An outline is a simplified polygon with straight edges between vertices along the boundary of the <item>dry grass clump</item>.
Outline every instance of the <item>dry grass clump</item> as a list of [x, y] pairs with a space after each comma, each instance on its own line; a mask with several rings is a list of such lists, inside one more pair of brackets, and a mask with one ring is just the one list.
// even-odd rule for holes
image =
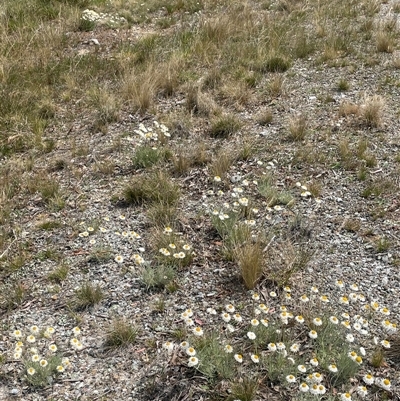
[[347, 80], [342, 78], [343, 79], [340, 79], [337, 85], [337, 90], [341, 92], [345, 92], [345, 91], [349, 90], [350, 85], [349, 84]]
[[371, 127], [376, 127], [374, 128], [380, 127], [383, 121], [383, 115], [385, 107], [385, 101], [383, 97], [379, 95], [369, 96], [365, 97], [364, 101], [360, 109], [360, 114], [362, 118], [367, 125]]
[[4, 285], [1, 287], [0, 304], [0, 310], [9, 311], [16, 308], [24, 302], [29, 294], [29, 288], [23, 282], [17, 282], [10, 285]]
[[201, 91], [201, 89], [196, 85], [190, 85], [187, 90], [186, 99], [186, 107], [189, 112], [198, 115], [207, 117], [215, 113], [218, 108], [213, 98], [207, 94]]
[[267, 108], [258, 113], [256, 117], [256, 119], [257, 123], [263, 126], [269, 125], [272, 121], [273, 119], [273, 115], [271, 109]]
[[69, 272], [69, 267], [66, 263], [62, 263], [55, 269], [50, 273], [48, 274], [47, 279], [52, 282], [54, 282], [59, 284], [64, 281], [67, 277]]
[[242, 124], [235, 115], [229, 114], [224, 114], [220, 116], [213, 119], [211, 125], [210, 132], [210, 136], [214, 138], [223, 138], [225, 139], [235, 133], [241, 128]]
[[121, 106], [118, 99], [115, 94], [111, 91], [107, 89], [97, 87], [90, 90], [89, 95], [92, 107], [96, 109], [96, 118], [94, 122], [93, 127], [96, 131], [107, 132], [107, 128], [108, 124], [119, 121], [120, 115], [120, 108]]
[[270, 280], [277, 284], [280, 288], [288, 284], [293, 275], [300, 271], [304, 270], [307, 265], [313, 257], [314, 251], [304, 244], [297, 246], [289, 239], [288, 239], [280, 243], [274, 243], [274, 246], [269, 247], [266, 258], [266, 265], [265, 276]]
[[258, 281], [261, 277], [263, 273], [264, 265], [263, 245], [258, 241], [254, 243], [247, 242], [242, 245], [238, 245], [233, 251], [235, 260], [238, 264], [240, 269], [243, 280], [247, 289], [253, 289]]
[[393, 57], [392, 62], [393, 68], [398, 69], [400, 69], [400, 56], [398, 55], [397, 55]]
[[224, 178], [231, 167], [233, 163], [236, 159], [236, 156], [233, 150], [229, 149], [221, 149], [213, 158], [210, 166], [210, 170], [212, 177], [219, 177]]
[[308, 130], [308, 122], [305, 116], [304, 115], [300, 115], [290, 119], [289, 124], [289, 139], [293, 141], [300, 141], [304, 140], [307, 134]]
[[243, 110], [243, 106], [245, 106], [251, 103], [254, 97], [251, 88], [254, 84], [250, 78], [245, 81], [237, 81], [228, 82], [220, 88], [219, 92], [220, 96], [226, 101], [233, 105], [237, 110]]
[[376, 38], [376, 48], [378, 52], [383, 53], [392, 53], [394, 49], [394, 43], [393, 36], [390, 32], [384, 31], [382, 30], [377, 33]]
[[159, 85], [154, 67], [149, 67], [145, 72], [139, 73], [135, 70], [126, 72], [122, 80], [122, 86], [121, 88], [122, 96], [134, 110], [143, 113], [150, 109], [153, 103], [154, 98], [156, 95]]
[[398, 335], [396, 336], [395, 336], [390, 339], [390, 343], [391, 345], [389, 349], [385, 349], [384, 354], [390, 359], [397, 364], [400, 364], [400, 336]]
[[93, 306], [99, 303], [103, 300], [104, 296], [103, 290], [98, 284], [94, 285], [89, 282], [87, 282], [81, 285], [75, 292], [74, 308], [77, 310], [83, 310]]
[[361, 227], [361, 223], [359, 219], [346, 218], [342, 225], [345, 230], [349, 232], [353, 232], [355, 233], [359, 231]]
[[340, 104], [339, 109], [339, 116], [346, 117], [350, 115], [358, 115], [360, 107], [359, 105], [346, 101], [344, 101]]
[[139, 332], [138, 328], [133, 326], [127, 322], [123, 319], [116, 319], [110, 326], [108, 330], [104, 344], [104, 348], [112, 348], [112, 349], [124, 347], [135, 343], [137, 336]]
[[178, 186], [163, 172], [154, 172], [156, 173], [147, 174], [133, 179], [129, 185], [124, 189], [123, 196], [124, 201], [128, 204], [137, 205], [142, 204], [147, 202], [164, 204], [169, 205], [175, 205], [179, 199], [180, 193]]
[[285, 80], [283, 75], [281, 74], [274, 74], [274, 75], [269, 82], [267, 87], [268, 93], [271, 97], [279, 97], [284, 91], [284, 84]]

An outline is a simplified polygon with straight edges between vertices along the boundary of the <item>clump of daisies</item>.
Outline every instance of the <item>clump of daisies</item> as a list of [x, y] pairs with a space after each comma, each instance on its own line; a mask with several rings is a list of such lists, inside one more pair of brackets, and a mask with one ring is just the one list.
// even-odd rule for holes
[[139, 128], [134, 131], [138, 136], [142, 143], [161, 142], [159, 143], [164, 144], [171, 135], [170, 135], [168, 127], [154, 120], [153, 126], [147, 127], [142, 123], [139, 124]]
[[11, 359], [17, 366], [22, 366], [21, 373], [26, 381], [31, 385], [37, 387], [42, 387], [47, 385], [72, 366], [69, 358], [63, 356], [64, 352], [74, 353], [81, 350], [83, 347], [81, 340], [81, 331], [79, 327], [75, 327], [68, 333], [67, 337], [59, 335], [54, 327], [39, 328], [37, 325], [33, 325], [28, 328], [23, 330], [19, 329], [14, 330], [11, 335], [15, 343]]
[[192, 246], [189, 242], [184, 239], [181, 233], [168, 226], [167, 226], [154, 233], [152, 241], [157, 261], [165, 266], [182, 267], [189, 265], [193, 259], [194, 253]]
[[[112, 223], [113, 229], [107, 226], [111, 219], [107, 216], [103, 218], [103, 222], [96, 222], [92, 224], [83, 222], [79, 223], [80, 229], [78, 236], [81, 240], [81, 246], [86, 247], [91, 251], [88, 261], [105, 262], [113, 259], [116, 264], [124, 268], [133, 269], [146, 263], [142, 255], [145, 249], [141, 241], [141, 236], [134, 230], [130, 226], [129, 221], [125, 215], [118, 215]], [[129, 243], [132, 250], [132, 254], [127, 254], [124, 246], [124, 253], [119, 253], [117, 247], [115, 250], [116, 236], [121, 243]], [[118, 228], [115, 230], [116, 223]]]
[[[124, 17], [107, 13], [97, 13], [96, 11], [89, 9], [85, 9], [82, 13], [81, 22], [87, 22], [93, 24], [92, 30], [96, 24], [105, 25], [112, 27], [115, 27], [123, 25], [127, 23], [127, 21]], [[85, 27], [85, 25], [81, 25], [81, 27]]]
[[[307, 293], [299, 294], [286, 285], [279, 295], [272, 291], [269, 298], [262, 300], [259, 294], [253, 292], [247, 304], [238, 308], [230, 301], [220, 308], [208, 308], [205, 314], [188, 308], [178, 317], [190, 335], [178, 345], [169, 340], [163, 347], [169, 352], [176, 351], [185, 366], [196, 369], [207, 377], [217, 377], [234, 381], [245, 375], [254, 376], [267, 374], [267, 379], [271, 384], [288, 387], [302, 399], [347, 390], [339, 395], [344, 399], [362, 399], [370, 392], [378, 393], [392, 392], [392, 385], [389, 378], [383, 376], [379, 370], [375, 372], [372, 365], [368, 364], [369, 354], [375, 347], [390, 348], [389, 336], [397, 331], [397, 324], [389, 319], [390, 310], [376, 301], [367, 301], [366, 297], [355, 284], [347, 286], [339, 280], [337, 284], [338, 293], [329, 295], [319, 292], [318, 288], [312, 287]], [[354, 391], [353, 386], [355, 382], [360, 384]], [[353, 313], [357, 308], [362, 314]], [[353, 309], [347, 309], [351, 302]]]

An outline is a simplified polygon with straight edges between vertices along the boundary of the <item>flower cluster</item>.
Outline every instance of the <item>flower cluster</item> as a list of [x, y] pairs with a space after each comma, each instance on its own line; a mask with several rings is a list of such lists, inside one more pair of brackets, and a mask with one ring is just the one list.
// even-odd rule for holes
[[[43, 385], [47, 383], [49, 377], [62, 373], [71, 366], [70, 358], [60, 357], [61, 340], [54, 327], [48, 327], [41, 329], [36, 325], [32, 325], [29, 329], [24, 332], [19, 329], [13, 331], [12, 336], [16, 341], [13, 353], [13, 360], [20, 361], [24, 364], [28, 382], [35, 385]], [[84, 347], [78, 338], [82, 331], [76, 326], [70, 333], [74, 336], [69, 342], [73, 350], [78, 351]]]
[[127, 23], [127, 20], [123, 17], [118, 16], [105, 13], [98, 13], [93, 10], [89, 9], [85, 9], [82, 13], [82, 20], [100, 24], [106, 24], [111, 26], [115, 26]]
[[161, 262], [167, 265], [173, 265], [184, 266], [188, 264], [191, 260], [194, 254], [193, 250], [191, 245], [186, 242], [180, 237], [180, 233], [174, 232], [171, 227], [168, 226], [163, 229], [163, 236], [161, 242], [163, 246], [159, 248], [159, 258]]
[[164, 124], [160, 124], [156, 121], [154, 121], [154, 127], [152, 128], [147, 128], [143, 123], [139, 124], [139, 128], [134, 131], [140, 138], [142, 140], [146, 142], [157, 141], [161, 141], [161, 142], [165, 141], [165, 139], [170, 137], [170, 134], [168, 128]]
[[[252, 293], [250, 302], [239, 313], [234, 303], [227, 303], [220, 314], [212, 306], [207, 309], [207, 317], [194, 318], [193, 309], [186, 310], [179, 316], [193, 335], [176, 348], [181, 355], [185, 354], [188, 358], [186, 365], [198, 369], [200, 373], [208, 374], [207, 365], [220, 366], [223, 374], [227, 366], [238, 374], [243, 371], [241, 367], [247, 367], [253, 371], [259, 366], [268, 373], [270, 380], [311, 395], [321, 396], [329, 392], [338, 380], [343, 383], [357, 380], [360, 384], [355, 390], [358, 397], [363, 399], [369, 392], [368, 386], [374, 386], [374, 391], [391, 391], [392, 385], [388, 378], [374, 377], [363, 363], [368, 351], [360, 343], [370, 348], [375, 344], [384, 348], [390, 348], [390, 340], [374, 338], [374, 344], [366, 342], [372, 329], [381, 329], [382, 336], [397, 331], [397, 324], [387, 320], [391, 310], [375, 301], [368, 303], [365, 296], [359, 292], [358, 286], [354, 284], [349, 286], [351, 293], [337, 295], [320, 295], [318, 288], [312, 287], [309, 293], [297, 297], [289, 286], [284, 287], [280, 298], [289, 304], [293, 298], [302, 301], [291, 308], [285, 305], [276, 305], [279, 296], [274, 292], [270, 294], [272, 306], [261, 303], [260, 294]], [[368, 316], [354, 315], [340, 309], [348, 306], [346, 299], [351, 303], [361, 303], [360, 310], [376, 313]], [[342, 399], [351, 399], [353, 390], [339, 394]], [[194, 325], [204, 321], [211, 325], [210, 330]], [[337, 281], [337, 288], [342, 292], [346, 287], [342, 281]], [[170, 341], [163, 345], [168, 350], [173, 349]], [[335, 314], [331, 310], [334, 303], [338, 308]], [[305, 317], [295, 312], [297, 306]], [[312, 308], [319, 308], [319, 314], [312, 312]], [[210, 351], [207, 351], [207, 341], [210, 341]], [[222, 326], [220, 330], [215, 329], [218, 325]], [[199, 336], [204, 339], [199, 343]]]

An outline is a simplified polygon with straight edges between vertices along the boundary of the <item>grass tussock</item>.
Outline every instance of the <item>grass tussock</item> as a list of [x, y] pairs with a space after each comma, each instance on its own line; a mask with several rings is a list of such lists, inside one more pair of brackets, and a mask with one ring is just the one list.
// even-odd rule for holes
[[238, 264], [240, 269], [241, 275], [247, 289], [253, 289], [261, 277], [263, 273], [264, 267], [264, 261], [263, 248], [261, 242], [256, 242], [254, 243], [245, 243], [242, 245], [238, 245], [234, 250], [234, 257]]
[[87, 282], [81, 285], [75, 292], [74, 308], [77, 310], [84, 310], [94, 306], [99, 303], [104, 299], [104, 294], [102, 288], [98, 284], [94, 285], [89, 282]]
[[178, 186], [163, 172], [156, 172], [144, 175], [134, 179], [124, 190], [123, 195], [124, 201], [129, 205], [139, 205], [145, 203], [157, 203], [172, 206], [176, 205], [180, 196], [180, 192]]
[[295, 245], [291, 240], [287, 240], [279, 244], [275, 244], [269, 247], [266, 259], [266, 271], [264, 272], [266, 277], [278, 285], [278, 287], [282, 287], [288, 284], [293, 276], [298, 272], [304, 270], [307, 265], [312, 259], [314, 252], [309, 246], [303, 245], [302, 247]]
[[236, 133], [240, 129], [242, 125], [235, 115], [226, 114], [215, 118], [214, 119], [211, 124], [210, 132], [210, 136], [214, 138], [220, 138], [225, 139]]
[[210, 169], [211, 174], [212, 178], [217, 177], [224, 178], [231, 167], [236, 158], [233, 151], [229, 150], [221, 149], [215, 156], [211, 162]]
[[385, 107], [385, 101], [383, 97], [379, 95], [374, 95], [372, 96], [367, 96], [364, 100], [363, 104], [362, 104], [360, 113], [362, 118], [367, 125], [371, 127], [377, 128], [381, 126], [383, 122], [383, 119]]
[[132, 325], [126, 321], [122, 319], [116, 319], [110, 326], [107, 332], [106, 337], [104, 343], [104, 348], [109, 349], [121, 348], [135, 343], [137, 337], [139, 332], [138, 328]]
[[305, 116], [303, 115], [299, 115], [299, 116], [291, 118], [289, 122], [289, 139], [293, 141], [303, 141], [305, 138], [308, 132], [308, 122]]

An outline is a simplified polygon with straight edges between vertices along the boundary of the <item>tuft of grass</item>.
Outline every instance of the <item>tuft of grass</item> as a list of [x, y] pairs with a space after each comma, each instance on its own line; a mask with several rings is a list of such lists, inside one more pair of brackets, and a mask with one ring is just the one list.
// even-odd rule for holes
[[372, 352], [369, 363], [375, 368], [379, 368], [383, 366], [384, 365], [385, 357], [385, 353], [381, 347], [378, 347]]
[[187, 173], [191, 167], [194, 159], [184, 152], [184, 151], [180, 150], [178, 154], [172, 157], [173, 168], [173, 172], [177, 175], [181, 176]]
[[360, 111], [360, 106], [356, 104], [346, 101], [344, 101], [340, 104], [339, 109], [339, 116], [344, 117], [351, 115], [358, 115]]
[[400, 338], [398, 334], [390, 339], [390, 343], [391, 345], [389, 349], [385, 349], [384, 351], [386, 356], [394, 362], [398, 364], [400, 364]]
[[382, 253], [387, 251], [391, 245], [389, 241], [386, 237], [379, 237], [375, 242], [375, 251], [378, 253]]
[[348, 91], [350, 86], [347, 80], [343, 78], [341, 78], [338, 83], [337, 85], [337, 89], [339, 92], [343, 92]]
[[241, 275], [247, 289], [254, 289], [256, 284], [262, 276], [264, 267], [264, 258], [262, 244], [258, 241], [254, 243], [246, 243], [242, 245], [237, 246], [234, 251], [234, 257], [238, 264], [241, 272]]
[[286, 236], [290, 239], [297, 242], [306, 241], [310, 239], [312, 234], [312, 229], [310, 226], [309, 222], [305, 221], [303, 216], [301, 214], [297, 214], [289, 220], [287, 228], [287, 232]]
[[303, 115], [299, 115], [299, 116], [291, 118], [289, 122], [289, 139], [293, 141], [300, 141], [304, 140], [307, 134], [307, 120], [305, 116]]
[[186, 100], [186, 107], [189, 112], [201, 116], [208, 117], [213, 114], [218, 108], [216, 104], [212, 98], [201, 90], [198, 86], [191, 86], [187, 89]]
[[92, 248], [90, 253], [86, 259], [88, 263], [93, 263], [97, 264], [106, 262], [112, 259], [112, 252], [110, 247], [98, 245]]
[[67, 277], [69, 272], [69, 266], [63, 263], [50, 273], [48, 274], [47, 279], [52, 282], [58, 283], [58, 284], [64, 281]]
[[314, 254], [314, 250], [305, 244], [304, 243], [300, 246], [295, 245], [291, 240], [287, 240], [280, 243], [276, 243], [272, 246], [268, 248], [268, 252], [266, 258], [266, 265], [265, 276], [280, 287], [287, 285], [293, 275], [299, 271], [303, 271], [311, 260]]
[[104, 296], [103, 291], [99, 285], [94, 285], [88, 282], [86, 282], [80, 287], [75, 291], [75, 299], [74, 306], [76, 310], [83, 310], [93, 306], [99, 303], [103, 300]]
[[274, 185], [272, 176], [267, 174], [260, 180], [258, 187], [258, 193], [266, 199], [268, 207], [272, 207], [280, 204], [284, 205], [288, 205], [292, 203], [294, 198], [288, 191], [278, 191]]
[[271, 109], [267, 108], [258, 113], [258, 114], [256, 117], [256, 122], [262, 126], [264, 126], [268, 125], [272, 122], [273, 118], [273, 115]]
[[254, 378], [250, 377], [245, 377], [237, 382], [231, 383], [231, 393], [227, 399], [230, 401], [234, 401], [239, 399], [243, 401], [254, 401], [256, 396], [259, 385], [259, 381], [257, 377]]
[[3, 286], [0, 297], [0, 305], [1, 309], [6, 310], [11, 310], [16, 308], [24, 302], [28, 295], [28, 287], [21, 282], [18, 282], [13, 285], [5, 287]]
[[383, 179], [379, 181], [373, 181], [368, 183], [365, 188], [361, 193], [361, 197], [368, 198], [372, 196], [378, 197], [393, 190], [394, 186], [393, 182], [387, 179]]
[[343, 227], [346, 231], [355, 233], [359, 231], [361, 227], [361, 222], [357, 219], [348, 218], [344, 221], [343, 226]]
[[275, 74], [271, 79], [268, 84], [268, 94], [272, 97], [278, 97], [283, 93], [284, 89], [284, 78], [282, 74]]
[[[223, 235], [224, 242], [222, 249], [222, 255], [225, 260], [231, 261], [235, 261], [237, 256], [236, 252], [238, 248], [247, 244], [251, 242], [252, 238], [252, 233], [250, 227], [244, 223], [238, 222], [231, 227], [228, 225], [221, 227], [215, 226], [218, 232]], [[233, 221], [235, 222], [235, 218]]]
[[322, 193], [322, 187], [321, 183], [315, 180], [314, 180], [308, 185], [308, 189], [313, 197], [316, 198], [320, 197]]
[[361, 165], [358, 170], [357, 173], [357, 177], [359, 181], [364, 181], [366, 180], [368, 176], [368, 172], [366, 167], [363, 165]]
[[235, 160], [235, 158], [232, 151], [228, 150], [221, 149], [214, 157], [210, 166], [210, 170], [212, 177], [218, 176], [224, 178]]
[[346, 138], [340, 141], [338, 145], [338, 151], [341, 164], [346, 170], [354, 170], [358, 167], [359, 163], [355, 156], [354, 155], [352, 150], [350, 146], [349, 140]]
[[38, 225], [38, 228], [45, 231], [50, 231], [56, 228], [57, 228], [61, 227], [61, 223], [57, 221], [53, 220], [46, 220]]
[[61, 256], [60, 255], [56, 249], [52, 248], [48, 248], [40, 251], [36, 254], [35, 258], [40, 261], [51, 260], [55, 261], [59, 260]]
[[272, 73], [284, 73], [290, 68], [291, 64], [289, 59], [283, 56], [277, 55], [272, 55], [267, 57], [267, 58], [256, 65], [256, 69], [263, 73], [271, 72]]
[[164, 297], [161, 297], [157, 298], [152, 306], [152, 310], [156, 312], [161, 313], [165, 312], [166, 306], [166, 302]]
[[162, 227], [167, 226], [173, 226], [177, 219], [177, 207], [175, 203], [171, 204], [170, 202], [159, 201], [152, 204], [147, 211], [147, 216], [152, 223], [156, 226]]
[[238, 131], [241, 127], [240, 121], [233, 115], [225, 114], [221, 116], [214, 119], [211, 124], [210, 132], [210, 136], [214, 138], [227, 138]]
[[383, 114], [385, 106], [385, 102], [383, 97], [379, 95], [374, 95], [372, 96], [367, 96], [364, 100], [364, 102], [360, 109], [361, 116], [364, 121], [368, 126], [377, 128], [382, 125]]
[[122, 319], [116, 319], [111, 325], [107, 331], [106, 338], [104, 343], [104, 347], [113, 349], [125, 347], [131, 344], [134, 344], [139, 332], [138, 328], [133, 326], [129, 323]]
[[394, 44], [393, 35], [389, 32], [383, 30], [378, 32], [376, 36], [376, 48], [378, 52], [383, 53], [392, 53], [394, 49]]
[[137, 205], [145, 203], [157, 203], [172, 206], [176, 205], [179, 199], [180, 195], [179, 187], [169, 178], [167, 174], [161, 171], [134, 178], [128, 186], [126, 186], [123, 192], [123, 200], [129, 205]]
[[149, 66], [145, 72], [131, 71], [122, 78], [122, 89], [121, 89], [123, 98], [128, 102], [134, 111], [137, 111], [143, 114], [152, 107], [154, 99], [156, 95], [158, 86], [158, 78], [153, 66]]
[[106, 133], [108, 124], [119, 121], [120, 115], [120, 104], [115, 94], [107, 89], [95, 87], [89, 91], [89, 97], [91, 105], [96, 111], [96, 117], [93, 125], [94, 129]]
[[55, 198], [59, 192], [59, 185], [57, 181], [51, 179], [49, 180], [44, 180], [38, 184], [37, 190], [41, 195], [43, 200], [47, 203], [49, 203], [51, 199]]

